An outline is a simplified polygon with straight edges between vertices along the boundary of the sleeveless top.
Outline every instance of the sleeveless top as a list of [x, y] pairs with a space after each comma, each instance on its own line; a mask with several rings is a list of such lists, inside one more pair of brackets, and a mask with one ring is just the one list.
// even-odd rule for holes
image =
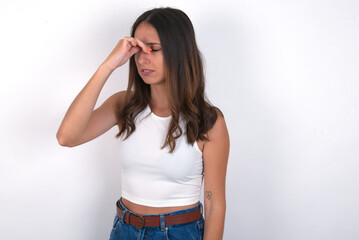
[[120, 136], [120, 161], [122, 185], [122, 197], [131, 201], [137, 204], [154, 207], [160, 207], [181, 206], [193, 204], [199, 201], [203, 178], [203, 162], [202, 153], [197, 144], [197, 140], [193, 145], [187, 143], [185, 123], [181, 113], [179, 123], [183, 131], [182, 135], [176, 140], [176, 146], [173, 153], [169, 153], [170, 148], [167, 144], [166, 148], [160, 149], [164, 144], [172, 116], [166, 117], [162, 117], [155, 115], [147, 104], [145, 109], [136, 116], [135, 120], [136, 130], [125, 141], [126, 132]]

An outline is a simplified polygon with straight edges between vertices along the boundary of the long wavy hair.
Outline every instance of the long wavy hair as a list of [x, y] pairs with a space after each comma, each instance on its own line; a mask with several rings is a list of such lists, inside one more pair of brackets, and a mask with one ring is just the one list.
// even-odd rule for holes
[[[196, 43], [194, 29], [188, 16], [181, 10], [168, 7], [164, 8], [157, 8], [144, 12], [134, 23], [131, 30], [131, 36], [133, 37], [136, 30], [140, 23], [145, 22], [150, 24], [157, 30], [160, 40], [164, 57], [165, 67], [165, 81], [169, 103], [170, 104], [172, 116], [166, 139], [161, 149], [168, 145], [170, 149], [169, 153], [173, 153], [176, 145], [176, 139], [180, 137], [183, 133], [183, 129], [179, 126], [179, 117], [181, 112], [186, 122], [186, 137], [189, 144], [193, 145], [197, 139], [209, 141], [208, 137], [206, 133], [212, 128], [217, 119], [217, 110], [223, 117], [223, 113], [216, 107], [212, 105], [205, 95], [205, 81], [201, 54]], [[129, 66], [129, 80], [124, 103], [117, 107], [117, 116], [119, 132], [116, 136], [118, 138], [126, 131], [125, 141], [136, 129], [134, 120], [137, 115], [146, 108], [151, 99], [150, 86], [144, 82], [138, 72], [135, 61], [134, 56], [131, 56]]]

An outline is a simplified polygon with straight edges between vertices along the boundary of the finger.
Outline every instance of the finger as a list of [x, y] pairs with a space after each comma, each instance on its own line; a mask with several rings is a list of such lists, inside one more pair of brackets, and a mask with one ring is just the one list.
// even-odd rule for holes
[[136, 47], [137, 45], [137, 43], [134, 38], [130, 37], [127, 37], [125, 38], [127, 41], [128, 42], [132, 45], [130, 46]]
[[129, 37], [124, 37], [125, 42], [128, 44], [129, 44], [130, 48], [128, 49], [131, 49], [133, 47], [137, 47], [138, 44], [137, 43], [134, 39], [135, 38]]
[[130, 57], [136, 53], [142, 50], [142, 48], [138, 46], [134, 47], [132, 47], [129, 51], [129, 57]]
[[131, 37], [125, 37], [124, 39], [128, 40], [126, 41], [128, 42], [134, 47], [138, 47], [142, 48], [142, 50], [146, 53], [151, 53], [152, 49], [150, 48], [145, 44], [141, 41], [135, 38]]
[[137, 39], [134, 39], [137, 43], [143, 50], [145, 53], [151, 53], [152, 49], [149, 48], [146, 44], [141, 41]]

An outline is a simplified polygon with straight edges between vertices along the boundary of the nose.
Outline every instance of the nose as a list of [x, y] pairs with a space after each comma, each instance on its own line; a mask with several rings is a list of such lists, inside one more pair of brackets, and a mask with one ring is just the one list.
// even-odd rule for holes
[[148, 55], [150, 54], [145, 53], [142, 51], [141, 51], [136, 54], [138, 54], [137, 59], [138, 63], [142, 65], [143, 64], [148, 64], [149, 62], [149, 60]]

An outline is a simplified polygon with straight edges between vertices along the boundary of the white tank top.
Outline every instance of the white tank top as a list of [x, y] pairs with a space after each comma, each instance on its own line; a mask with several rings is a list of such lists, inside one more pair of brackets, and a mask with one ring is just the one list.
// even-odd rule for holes
[[172, 154], [169, 153], [170, 147], [167, 145], [164, 149], [160, 149], [164, 143], [172, 116], [166, 117], [160, 117], [151, 112], [148, 104], [145, 109], [135, 117], [136, 130], [124, 141], [125, 133], [120, 138], [120, 154], [122, 185], [122, 196], [134, 203], [148, 206], [157, 207], [183, 206], [193, 204], [199, 201], [203, 178], [203, 164], [202, 153], [198, 147], [196, 140], [193, 145], [187, 144], [185, 122], [180, 114], [180, 125], [183, 131], [181, 137], [176, 140], [176, 146]]

